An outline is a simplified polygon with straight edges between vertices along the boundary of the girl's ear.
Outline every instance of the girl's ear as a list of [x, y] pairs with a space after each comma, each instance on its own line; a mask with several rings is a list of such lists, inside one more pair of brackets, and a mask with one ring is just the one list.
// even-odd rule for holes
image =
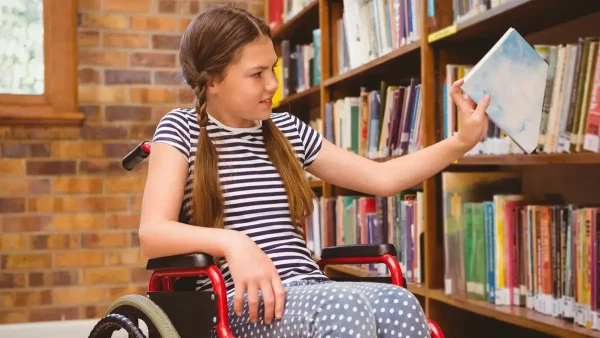
[[214, 76], [216, 77], [212, 77], [207, 83], [207, 93], [215, 94], [218, 93], [220, 86], [220, 85], [223, 80], [220, 76]]
[[207, 94], [213, 95], [218, 93], [219, 89], [219, 82], [214, 79], [210, 79], [212, 80], [209, 80], [206, 86]]

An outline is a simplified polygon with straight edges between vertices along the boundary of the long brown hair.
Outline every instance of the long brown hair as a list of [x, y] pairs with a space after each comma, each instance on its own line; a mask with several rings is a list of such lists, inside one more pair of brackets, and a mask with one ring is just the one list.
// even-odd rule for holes
[[[215, 5], [197, 16], [189, 25], [182, 37], [179, 56], [184, 80], [196, 93], [195, 106], [199, 123], [201, 128], [195, 162], [192, 198], [193, 202], [193, 222], [200, 226], [223, 228], [224, 210], [224, 200], [218, 174], [218, 153], [205, 128], [208, 122], [208, 116], [206, 110], [206, 86], [210, 81], [223, 75], [226, 68], [239, 54], [240, 49], [261, 36], [272, 38], [269, 26], [262, 20], [242, 9], [231, 5]], [[313, 192], [305, 178], [301, 164], [288, 140], [270, 118], [262, 122], [262, 133], [269, 158], [280, 175], [287, 195], [292, 223], [297, 231], [299, 223], [305, 217], [313, 212]]]

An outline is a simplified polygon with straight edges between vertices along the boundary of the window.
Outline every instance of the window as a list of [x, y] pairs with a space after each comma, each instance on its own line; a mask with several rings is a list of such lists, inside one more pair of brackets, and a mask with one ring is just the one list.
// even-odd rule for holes
[[0, 73], [0, 116], [0, 125], [11, 124], [61, 124], [80, 123], [84, 117], [77, 109], [77, 0], [0, 0]]

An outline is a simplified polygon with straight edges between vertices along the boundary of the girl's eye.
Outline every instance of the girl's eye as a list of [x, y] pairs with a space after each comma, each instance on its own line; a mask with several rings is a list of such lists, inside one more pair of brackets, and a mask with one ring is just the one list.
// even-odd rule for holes
[[260, 73], [256, 73], [251, 76], [255, 77], [260, 77], [260, 76], [262, 72], [258, 72]]

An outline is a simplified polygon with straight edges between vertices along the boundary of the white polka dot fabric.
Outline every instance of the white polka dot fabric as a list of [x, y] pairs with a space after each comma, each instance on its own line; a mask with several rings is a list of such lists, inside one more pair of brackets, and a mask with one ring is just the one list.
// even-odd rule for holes
[[409, 337], [419, 338], [430, 337], [429, 327], [417, 298], [404, 288], [390, 284], [363, 282], [305, 282], [304, 285], [288, 286], [283, 319], [274, 319], [268, 326], [262, 320], [264, 312], [261, 298], [259, 309], [259, 320], [256, 324], [249, 321], [246, 297], [242, 316], [238, 318], [233, 309], [233, 298], [228, 298], [230, 327], [234, 336], [257, 338], [303, 338], [308, 337], [323, 338], [344, 337], [367, 338]]

